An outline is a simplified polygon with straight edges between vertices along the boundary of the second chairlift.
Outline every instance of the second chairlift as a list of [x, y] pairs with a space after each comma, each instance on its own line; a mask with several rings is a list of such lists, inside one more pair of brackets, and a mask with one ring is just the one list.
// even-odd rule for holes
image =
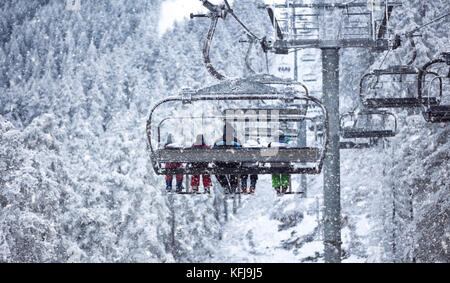
[[423, 114], [426, 121], [433, 123], [449, 123], [450, 121], [450, 52], [446, 52], [441, 54], [440, 58], [431, 61], [424, 66], [419, 82], [421, 92], [423, 97], [438, 97], [437, 103], [433, 104], [429, 103], [423, 103], [424, 110]]
[[358, 112], [353, 112], [342, 115], [341, 120], [341, 134], [342, 138], [347, 139], [379, 138], [387, 138], [396, 136], [398, 127], [396, 116], [392, 113], [385, 111], [362, 111]]

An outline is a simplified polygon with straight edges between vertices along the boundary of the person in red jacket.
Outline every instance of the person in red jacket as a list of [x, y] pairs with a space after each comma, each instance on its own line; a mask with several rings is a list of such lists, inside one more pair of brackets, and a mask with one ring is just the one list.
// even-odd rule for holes
[[[200, 179], [200, 175], [193, 175], [191, 178], [191, 193], [198, 193], [199, 191]], [[203, 174], [202, 176], [205, 193], [209, 194], [210, 192], [210, 188], [212, 185], [211, 178], [209, 174]], [[198, 135], [196, 139], [196, 141], [193, 146], [195, 148], [209, 148], [209, 146], [205, 144], [204, 136], [202, 135]], [[204, 168], [208, 167], [208, 163], [193, 163], [192, 166], [195, 167], [200, 168]]]
[[[183, 179], [183, 175], [176, 175], [176, 192], [178, 193], [182, 192], [183, 188], [182, 185]], [[172, 187], [173, 175], [166, 175], [165, 179], [166, 181], [166, 191], [168, 192], [172, 192]], [[167, 138], [166, 145], [165, 143], [164, 148], [168, 148], [175, 147], [172, 136], [170, 133]], [[166, 163], [164, 168], [178, 168], [182, 167], [182, 163]]]

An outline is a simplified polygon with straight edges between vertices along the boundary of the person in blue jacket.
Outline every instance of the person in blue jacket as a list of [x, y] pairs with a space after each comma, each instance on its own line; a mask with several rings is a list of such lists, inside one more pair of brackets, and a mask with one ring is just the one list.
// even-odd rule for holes
[[[240, 141], [235, 137], [235, 133], [234, 129], [230, 123], [225, 123], [223, 130], [223, 136], [214, 143], [214, 147], [225, 148], [238, 148], [242, 147]], [[235, 193], [238, 187], [238, 183], [239, 175], [216, 175], [216, 178], [220, 184], [224, 189], [226, 194]], [[227, 168], [235, 168], [239, 166], [239, 163], [233, 162], [217, 162], [214, 164], [218, 167]], [[227, 129], [228, 133], [232, 133], [233, 137], [230, 138], [227, 145]]]

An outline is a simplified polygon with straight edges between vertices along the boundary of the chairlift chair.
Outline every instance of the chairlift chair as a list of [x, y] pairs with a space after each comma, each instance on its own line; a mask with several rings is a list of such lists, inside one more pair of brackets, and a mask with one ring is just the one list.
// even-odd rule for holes
[[[437, 97], [438, 101], [436, 104], [424, 103], [423, 107], [424, 107], [423, 115], [426, 121], [432, 123], [446, 123], [450, 122], [450, 101], [444, 101], [444, 99], [450, 99], [448, 93], [450, 90], [450, 52], [446, 52], [441, 54], [440, 58], [431, 61], [423, 67], [423, 71], [419, 79], [420, 89], [422, 91], [422, 95], [426, 97]], [[437, 67], [442, 67], [442, 69], [436, 71], [432, 69]], [[431, 81], [427, 81], [427, 76], [431, 76], [432, 77]]]
[[[353, 112], [342, 115], [340, 123], [341, 127], [341, 137], [344, 139], [362, 139], [385, 138], [394, 137], [397, 133], [397, 117], [392, 113], [385, 111], [363, 111], [359, 112]], [[374, 125], [374, 120], [378, 118], [378, 125]], [[348, 122], [352, 125], [347, 126]], [[365, 125], [360, 124], [365, 122]], [[363, 120], [364, 122], [359, 122]]]
[[[420, 69], [409, 66], [394, 66], [389, 68], [380, 70], [376, 70], [363, 76], [360, 83], [360, 97], [362, 102], [365, 107], [374, 109], [383, 108], [411, 108], [420, 107], [425, 104], [428, 105], [438, 105], [438, 97], [429, 96], [427, 97], [423, 97], [420, 90], [419, 79], [422, 73]], [[404, 92], [407, 96], [399, 96], [400, 92]]]
[[[276, 110], [282, 104], [286, 108], [314, 105], [311, 109], [320, 109], [324, 127], [328, 128], [327, 112], [322, 103], [309, 95], [307, 88], [304, 85], [304, 92], [290, 88], [280, 90], [267, 84], [287, 86], [287, 82], [280, 79], [270, 81], [262, 79], [264, 83], [249, 79], [239, 79], [225, 82], [195, 91], [187, 90], [182, 91], [181, 96], [163, 99], [156, 104], [151, 111], [147, 124], [147, 135], [152, 163], [155, 173], [159, 175], [172, 174], [190, 175], [195, 174], [234, 174], [238, 175], [245, 174], [271, 174], [275, 173], [298, 174], [320, 174], [326, 151], [328, 140], [327, 135], [321, 145], [317, 143], [311, 146], [296, 146], [285, 148], [279, 148], [275, 151], [265, 147], [253, 148], [194, 148], [184, 145], [173, 148], [163, 148], [160, 143], [164, 125], [162, 121], [168, 117], [174, 118], [183, 108], [186, 113], [194, 113], [207, 103], [208, 110], [225, 103], [223, 110], [233, 104], [240, 106], [234, 109], [240, 110], [244, 104], [246, 109], [259, 110], [251, 105], [272, 104]], [[306, 111], [305, 115], [290, 115], [289, 119], [300, 122], [310, 121], [314, 119], [308, 112], [309, 107], [303, 107], [300, 111]], [[234, 168], [223, 168], [216, 166], [216, 162], [233, 162], [241, 164]], [[181, 168], [165, 168], [165, 163], [183, 163]], [[209, 165], [202, 168], [189, 166], [193, 163], [205, 163]], [[256, 163], [257, 167], [246, 167], [241, 165], [247, 163]], [[183, 117], [177, 124], [182, 130]], [[244, 120], [241, 116], [236, 120]], [[207, 120], [209, 116], [201, 117]], [[188, 115], [192, 118], [196, 115]], [[213, 117], [222, 119], [225, 117]]]

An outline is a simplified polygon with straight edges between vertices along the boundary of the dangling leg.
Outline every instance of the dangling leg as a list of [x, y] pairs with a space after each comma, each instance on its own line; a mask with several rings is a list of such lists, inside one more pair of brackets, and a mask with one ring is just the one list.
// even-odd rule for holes
[[171, 175], [166, 175], [166, 179], [165, 177], [166, 183], [166, 190], [167, 192], [171, 192], [172, 190], [172, 184], [173, 176]]
[[216, 178], [217, 180], [224, 190], [225, 194], [229, 194], [230, 190], [230, 189], [227, 176], [225, 175], [216, 175]]
[[231, 190], [231, 193], [236, 193], [238, 186], [239, 186], [238, 181], [238, 175], [229, 175], [229, 182]]
[[183, 190], [182, 181], [183, 183], [183, 175], [177, 175], [176, 178], [176, 193], [181, 193]]
[[258, 178], [258, 175], [251, 175], [250, 178], [250, 194], [254, 194], [255, 192], [257, 182]]
[[282, 174], [281, 177], [282, 188], [282, 192], [284, 195], [287, 191], [290, 185], [290, 175], [288, 174]]
[[210, 188], [212, 185], [211, 179], [210, 175], [206, 174], [202, 176], [203, 180], [203, 184], [205, 192], [205, 193], [209, 194], [210, 192]]
[[277, 193], [277, 195], [280, 195], [281, 191], [280, 189], [281, 185], [280, 174], [272, 174], [272, 185], [275, 190]]
[[247, 194], [247, 185], [248, 175], [242, 175], [240, 176], [241, 180], [241, 189], [243, 194]]
[[193, 193], [197, 193], [198, 191], [198, 189], [200, 181], [200, 176], [198, 175], [192, 175], [191, 180], [191, 191], [189, 192]]

